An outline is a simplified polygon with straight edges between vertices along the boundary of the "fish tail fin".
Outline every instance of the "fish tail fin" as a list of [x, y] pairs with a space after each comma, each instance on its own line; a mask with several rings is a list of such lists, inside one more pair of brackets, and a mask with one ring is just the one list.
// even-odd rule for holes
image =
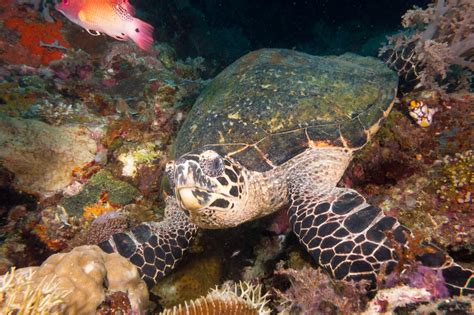
[[140, 20], [141, 19], [134, 18], [131, 28], [128, 35], [141, 49], [148, 51], [150, 50], [153, 42], [153, 26]]

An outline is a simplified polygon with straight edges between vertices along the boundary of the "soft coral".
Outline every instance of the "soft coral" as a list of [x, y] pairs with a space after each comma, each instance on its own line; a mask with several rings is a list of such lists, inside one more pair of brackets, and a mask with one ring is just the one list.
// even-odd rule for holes
[[[429, 5], [427, 9], [415, 8], [406, 12], [402, 19], [402, 26], [408, 30], [388, 38], [388, 44], [381, 49], [380, 55], [384, 57], [389, 65], [397, 70], [400, 76], [408, 80], [414, 78], [420, 87], [442, 91], [448, 87], [456, 89], [468, 88], [473, 77], [474, 67], [474, 2], [470, 0], [436, 0], [433, 4]], [[453, 66], [457, 67], [458, 72], [453, 71]], [[440, 83], [445, 85], [440, 87]]]

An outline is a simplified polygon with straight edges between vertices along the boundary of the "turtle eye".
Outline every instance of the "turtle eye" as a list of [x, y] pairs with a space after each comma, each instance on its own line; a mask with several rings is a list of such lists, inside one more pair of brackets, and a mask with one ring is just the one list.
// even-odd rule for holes
[[223, 173], [224, 169], [224, 164], [222, 158], [219, 156], [216, 156], [205, 159], [201, 159], [199, 163], [205, 175], [212, 177], [216, 177], [221, 175]]

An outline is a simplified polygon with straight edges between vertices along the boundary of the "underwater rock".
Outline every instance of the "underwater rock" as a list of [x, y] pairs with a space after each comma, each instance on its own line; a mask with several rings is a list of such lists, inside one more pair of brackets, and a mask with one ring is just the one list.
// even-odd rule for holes
[[89, 136], [89, 132], [86, 128], [78, 126], [70, 126], [54, 127], [39, 121], [0, 116], [0, 144], [2, 148], [0, 152], [0, 160], [4, 168], [14, 174], [13, 184], [15, 189], [43, 197], [48, 197], [64, 189], [72, 180], [72, 170], [76, 167], [81, 166], [93, 160], [96, 152], [96, 142]]
[[200, 297], [206, 295], [209, 290], [219, 284], [222, 272], [222, 264], [219, 256], [206, 254], [193, 257], [193, 259], [186, 262], [181, 263], [179, 270], [162, 279], [151, 291], [160, 297], [160, 304], [164, 307], [168, 308]]
[[0, 306], [12, 311], [25, 310], [27, 305], [40, 313], [42, 305], [47, 313], [94, 314], [99, 304], [103, 302], [107, 292], [125, 291], [130, 301], [132, 312], [141, 313], [146, 310], [148, 303], [148, 291], [135, 266], [118, 254], [106, 254], [98, 246], [81, 246], [68, 253], [51, 255], [40, 267], [30, 267], [17, 270], [0, 278], [0, 291], [7, 296], [0, 302]]

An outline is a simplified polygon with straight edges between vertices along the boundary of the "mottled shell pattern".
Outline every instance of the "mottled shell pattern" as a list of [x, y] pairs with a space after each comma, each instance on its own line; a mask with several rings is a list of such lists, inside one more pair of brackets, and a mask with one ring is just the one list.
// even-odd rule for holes
[[381, 121], [389, 112], [394, 100], [398, 83], [397, 75], [377, 59], [349, 54], [338, 56], [320, 57], [285, 49], [262, 49], [243, 56], [218, 75], [206, 88], [197, 100], [179, 132], [173, 152], [175, 158], [185, 153], [212, 149], [222, 154], [231, 156], [241, 164], [254, 171], [265, 171], [283, 163], [303, 151], [309, 146], [345, 146], [352, 149], [362, 147], [378, 129]]

